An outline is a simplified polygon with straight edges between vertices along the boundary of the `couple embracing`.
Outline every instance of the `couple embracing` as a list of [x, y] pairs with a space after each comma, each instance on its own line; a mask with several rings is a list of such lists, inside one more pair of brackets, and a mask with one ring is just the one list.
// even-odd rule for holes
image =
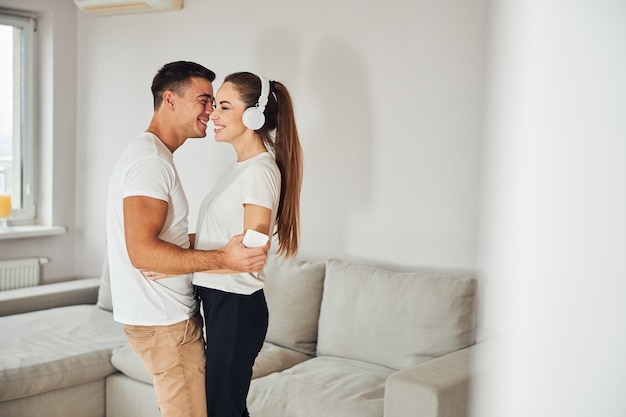
[[[271, 243], [248, 249], [242, 242], [244, 232], [251, 229], [277, 238], [277, 253], [290, 258], [297, 253], [299, 241], [299, 203], [302, 178], [302, 154], [290, 95], [284, 84], [245, 71], [228, 75], [214, 97], [213, 88], [215, 73], [201, 65], [186, 60], [165, 64], [155, 75], [152, 85], [154, 113], [147, 130], [129, 143], [120, 156], [111, 173], [107, 205], [107, 241], [114, 319], [123, 324], [127, 339], [152, 376], [159, 407], [164, 417], [248, 417], [246, 399], [252, 375], [252, 367], [265, 339], [268, 322], [268, 311], [263, 291], [264, 279], [262, 269]], [[173, 153], [189, 138], [204, 138], [209, 121], [214, 125], [215, 141], [232, 144], [238, 159], [223, 175], [202, 202], [195, 234], [189, 234], [187, 201], [173, 159]]]

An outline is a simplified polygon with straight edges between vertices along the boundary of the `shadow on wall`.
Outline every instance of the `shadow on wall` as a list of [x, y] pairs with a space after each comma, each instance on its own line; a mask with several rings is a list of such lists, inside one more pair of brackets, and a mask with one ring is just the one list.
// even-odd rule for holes
[[[367, 90], [370, 83], [363, 58], [350, 46], [335, 38], [321, 38], [313, 48], [310, 56], [297, 33], [277, 29], [263, 33], [259, 38], [256, 50], [258, 55], [254, 60], [266, 75], [285, 81], [292, 93], [304, 155], [304, 177], [302, 195], [302, 254], [323, 249], [325, 253], [315, 255], [340, 257], [346, 255], [345, 232], [347, 220], [350, 216], [367, 208], [371, 202], [372, 165], [371, 100]], [[305, 108], [312, 109], [304, 115], [301, 110]], [[301, 86], [296, 96], [295, 91], [297, 86]], [[303, 75], [307, 76], [307, 80], [301, 80]]]
[[311, 237], [315, 247], [324, 249], [328, 255], [346, 257], [346, 225], [350, 224], [349, 217], [368, 208], [371, 202], [373, 144], [369, 87], [370, 83], [363, 58], [348, 45], [331, 37], [320, 41], [313, 50], [310, 92], [314, 91], [313, 104], [319, 109], [309, 131], [305, 132], [307, 141], [305, 160], [306, 164], [303, 197], [303, 233]]

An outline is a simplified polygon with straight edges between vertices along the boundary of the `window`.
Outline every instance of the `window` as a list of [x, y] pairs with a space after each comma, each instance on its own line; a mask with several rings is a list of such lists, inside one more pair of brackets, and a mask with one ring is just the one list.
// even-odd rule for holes
[[0, 170], [0, 194], [10, 194], [12, 204], [12, 213], [11, 222], [16, 223], [33, 223], [35, 218], [35, 161], [34, 118], [34, 46], [36, 25], [35, 18], [28, 16], [13, 16], [0, 11], [0, 98]]

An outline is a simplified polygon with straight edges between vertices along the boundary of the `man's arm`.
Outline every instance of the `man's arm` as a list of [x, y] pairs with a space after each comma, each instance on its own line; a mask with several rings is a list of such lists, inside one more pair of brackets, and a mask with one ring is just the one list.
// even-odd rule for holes
[[159, 239], [159, 235], [165, 223], [168, 207], [168, 203], [162, 200], [141, 196], [133, 196], [124, 199], [124, 222], [126, 243], [129, 257], [133, 266], [138, 269], [147, 269], [167, 274], [180, 274], [208, 270], [221, 270], [225, 269], [242, 272], [256, 272], [262, 269], [266, 259], [268, 247], [247, 249], [241, 244], [242, 236], [236, 236], [222, 249], [211, 251], [206, 251], [186, 249]]
[[[244, 204], [244, 232], [249, 229], [253, 229], [269, 236], [270, 231], [269, 227], [271, 216], [271, 210], [261, 206], [249, 204]], [[206, 270], [201, 272], [223, 274], [229, 274], [241, 272], [227, 269], [222, 269], [220, 270]], [[270, 249], [271, 238], [264, 247], [266, 252]], [[244, 271], [247, 272], [259, 272], [257, 271]]]

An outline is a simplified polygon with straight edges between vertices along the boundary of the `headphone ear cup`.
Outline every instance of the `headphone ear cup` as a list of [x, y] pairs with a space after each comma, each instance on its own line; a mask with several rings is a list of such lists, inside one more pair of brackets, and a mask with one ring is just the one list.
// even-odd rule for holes
[[248, 128], [252, 130], [257, 130], [263, 127], [265, 121], [265, 117], [264, 112], [260, 111], [258, 107], [250, 107], [243, 112], [242, 118], [243, 124]]

